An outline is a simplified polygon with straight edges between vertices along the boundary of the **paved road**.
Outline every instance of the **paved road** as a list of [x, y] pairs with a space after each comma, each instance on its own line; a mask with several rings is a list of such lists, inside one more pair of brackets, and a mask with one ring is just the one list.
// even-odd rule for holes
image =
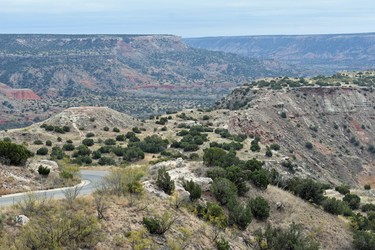
[[[88, 170], [80, 170], [82, 182], [81, 184], [77, 185], [83, 188], [80, 191], [80, 195], [86, 195], [90, 194], [95, 191], [96, 185], [101, 181], [104, 176], [108, 174], [108, 171]], [[32, 192], [40, 197], [44, 197], [58, 199], [64, 198], [64, 191], [67, 189], [73, 189], [75, 187], [63, 188]], [[30, 192], [28, 193], [22, 193], [6, 195], [0, 197], [0, 206], [8, 206], [16, 203], [24, 199]]]

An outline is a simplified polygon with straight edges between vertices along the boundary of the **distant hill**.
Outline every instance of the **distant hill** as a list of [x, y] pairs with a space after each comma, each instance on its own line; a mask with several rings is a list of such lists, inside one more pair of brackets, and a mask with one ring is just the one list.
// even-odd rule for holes
[[131, 92], [147, 92], [149, 96], [159, 92], [177, 89], [181, 91], [187, 88], [201, 88], [217, 90], [215, 83], [234, 85], [262, 76], [273, 76], [285, 73], [292, 73], [289, 69], [281, 68], [279, 63], [269, 60], [265, 61], [241, 57], [236, 55], [190, 48], [183, 43], [179, 37], [170, 35], [0, 35], [0, 81], [14, 88], [29, 88], [38, 94], [53, 96], [78, 96], [84, 93], [88, 93], [116, 95]]
[[375, 67], [375, 33], [369, 33], [365, 34], [351, 34], [329, 35], [307, 35], [263, 36], [214, 37], [193, 38], [183, 39], [187, 45], [197, 48], [234, 53], [252, 58], [263, 59], [271, 59], [295, 65], [300, 68], [303, 68], [306, 74], [331, 74], [341, 70], [348, 70], [369, 69]]
[[249, 82], [257, 77], [299, 74], [292, 67], [273, 60], [252, 59], [233, 54], [191, 48], [184, 44], [179, 36], [168, 35], [0, 35], [0, 80], [4, 89], [27, 89], [43, 99], [30, 103], [23, 100], [25, 95], [18, 93], [11, 95], [7, 93], [0, 105], [0, 129], [22, 126], [46, 118], [68, 107], [81, 106], [107, 106], [121, 112], [129, 113], [138, 117], [147, 117], [151, 114], [159, 114], [171, 109], [176, 110], [195, 107], [207, 107], [239, 85]]

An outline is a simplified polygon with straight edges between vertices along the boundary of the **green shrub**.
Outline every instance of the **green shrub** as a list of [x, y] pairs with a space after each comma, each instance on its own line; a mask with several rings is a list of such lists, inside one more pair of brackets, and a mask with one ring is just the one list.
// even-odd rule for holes
[[65, 154], [61, 148], [57, 146], [55, 146], [54, 148], [53, 146], [50, 156], [52, 160], [60, 160], [64, 158]]
[[43, 145], [43, 142], [40, 140], [36, 140], [32, 143], [35, 145]]
[[38, 155], [47, 155], [48, 153], [48, 148], [44, 147], [40, 148], [39, 148], [36, 153]]
[[189, 197], [191, 201], [194, 201], [200, 198], [201, 196], [202, 191], [200, 185], [196, 183], [191, 180], [183, 183], [183, 185], [184, 189], [190, 193]]
[[102, 129], [105, 131], [109, 131], [109, 127], [106, 126]]
[[250, 208], [252, 214], [256, 219], [261, 220], [266, 220], [269, 216], [270, 207], [267, 200], [260, 196], [259, 196], [254, 199], [250, 199], [247, 206]]
[[280, 150], [280, 145], [276, 143], [274, 143], [270, 145], [270, 149], [273, 150], [277, 151]]
[[120, 129], [116, 127], [114, 127], [113, 130], [113, 132], [119, 133], [120, 131]]
[[165, 168], [162, 168], [158, 170], [158, 174], [157, 181], [156, 183], [158, 187], [162, 189], [166, 194], [171, 195], [173, 192], [175, 188], [175, 184], [168, 173]]
[[126, 139], [125, 135], [121, 134], [122, 135], [117, 135], [116, 137], [116, 141], [125, 141]]
[[375, 204], [369, 203], [362, 205], [361, 210], [362, 212], [375, 211]]
[[305, 236], [302, 230], [303, 226], [304, 225], [292, 223], [290, 224], [288, 229], [274, 228], [269, 224], [264, 232], [260, 229], [259, 229], [254, 232], [256, 240], [257, 247], [260, 249], [265, 249], [264, 245], [268, 247], [266, 249], [275, 250], [282, 249], [319, 250], [319, 243], [315, 241], [312, 237]]
[[344, 185], [345, 184], [335, 187], [335, 190], [341, 194], [346, 195], [346, 194], [350, 194], [350, 187], [348, 185]]
[[216, 178], [213, 183], [211, 187], [211, 190], [217, 200], [223, 205], [227, 204], [231, 199], [237, 196], [237, 188], [234, 183], [229, 180], [225, 178]]
[[38, 168], [38, 172], [39, 174], [44, 176], [48, 176], [50, 172], [50, 168], [42, 166], [41, 164]]
[[305, 146], [307, 149], [312, 149], [313, 148], [313, 144], [311, 142], [307, 142], [306, 141]]
[[141, 132], [139, 128], [137, 127], [133, 127], [132, 130], [134, 133], [140, 134]]
[[251, 181], [252, 179], [253, 184], [259, 188], [263, 189], [267, 189], [268, 183], [269, 185], [269, 180], [267, 172], [265, 170], [261, 169], [262, 170], [257, 170], [251, 173], [250, 176]]
[[168, 213], [164, 213], [162, 216], [148, 217], [143, 217], [143, 223], [147, 229], [151, 234], [157, 234], [162, 235], [169, 230], [174, 223], [177, 220]]
[[71, 171], [63, 170], [63, 171], [59, 173], [61, 174], [59, 174], [61, 178], [68, 179], [73, 179], [73, 173], [69, 172]]
[[375, 233], [372, 231], [357, 231], [356, 233], [355, 231], [353, 243], [356, 249], [361, 250], [371, 250], [375, 249]]
[[336, 199], [337, 198], [326, 198], [322, 203], [324, 210], [332, 214], [339, 215], [341, 214], [342, 215], [348, 216], [352, 214], [352, 212], [350, 208], [347, 203], [344, 202]]
[[106, 139], [104, 142], [105, 145], [116, 145], [116, 141], [113, 139], [109, 138], [110, 139]]
[[134, 143], [134, 144], [132, 145], [137, 146], [147, 153], [159, 153], [165, 150], [167, 147], [169, 143], [168, 140], [162, 138], [156, 135], [151, 135], [153, 136], [147, 136], [143, 141]]
[[216, 249], [219, 250], [230, 250], [231, 248], [228, 241], [225, 238], [221, 237], [218, 241], [217, 239], [215, 243], [216, 245]]
[[72, 144], [68, 143], [63, 145], [63, 150], [66, 151], [73, 151], [75, 148], [76, 147]]
[[28, 150], [27, 148], [22, 145], [15, 144], [10, 142], [0, 141], [0, 162], [7, 165], [18, 165], [16, 166], [24, 165], [29, 157], [33, 156], [33, 153]]
[[366, 184], [365, 186], [364, 184], [364, 189], [367, 190], [371, 190], [371, 185], [370, 184]]
[[46, 146], [50, 146], [48, 147], [52, 146], [52, 142], [49, 140], [46, 141]]
[[269, 157], [273, 157], [271, 156], [273, 155], [271, 149], [267, 146], [265, 154], [265, 156]]
[[321, 184], [312, 180], [313, 179], [300, 179], [295, 177], [288, 181], [289, 190], [293, 192], [296, 195], [305, 200], [310, 201], [317, 204], [320, 204], [324, 199], [323, 193], [324, 191]]
[[95, 137], [95, 134], [91, 132], [90, 132], [86, 134], [87, 139], [88, 138]]
[[144, 159], [145, 154], [144, 153], [139, 147], [135, 146], [128, 146], [128, 147], [124, 149], [123, 161], [124, 160], [130, 162], [136, 161], [142, 159]]
[[227, 205], [229, 213], [229, 224], [234, 225], [235, 225], [241, 230], [246, 230], [247, 226], [251, 223], [252, 219], [252, 214], [251, 210], [249, 206], [245, 206], [240, 203], [238, 199], [234, 198], [229, 201]]
[[97, 151], [93, 151], [92, 154], [92, 159], [95, 159], [96, 160], [101, 158], [101, 153], [98, 149]]
[[80, 156], [86, 155], [90, 155], [92, 151], [85, 145], [81, 145], [77, 147], [76, 150], [77, 150], [76, 152], [77, 156], [82, 155]]
[[98, 164], [103, 166], [104, 165], [116, 165], [116, 163], [114, 159], [109, 157], [101, 157], [98, 162]]
[[360, 200], [361, 200], [359, 196], [354, 194], [346, 194], [343, 199], [343, 201], [347, 202], [349, 206], [352, 210], [358, 209], [360, 204]]
[[94, 145], [94, 140], [90, 138], [85, 138], [84, 140], [83, 138], [82, 144], [88, 146], [89, 147]]
[[280, 116], [282, 117], [280, 118], [287, 118], [287, 116], [286, 112], [281, 112]]

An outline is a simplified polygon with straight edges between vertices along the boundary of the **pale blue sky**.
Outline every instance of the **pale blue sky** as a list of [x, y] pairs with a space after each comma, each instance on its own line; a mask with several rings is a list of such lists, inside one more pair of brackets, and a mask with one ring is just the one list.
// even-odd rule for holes
[[14, 33], [93, 34], [173, 34], [185, 37], [235, 35], [300, 34], [349, 33], [375, 32], [375, 0], [369, 0], [246, 0], [188, 0], [182, 1], [174, 0], [52, 0], [0, 0], [0, 33]]

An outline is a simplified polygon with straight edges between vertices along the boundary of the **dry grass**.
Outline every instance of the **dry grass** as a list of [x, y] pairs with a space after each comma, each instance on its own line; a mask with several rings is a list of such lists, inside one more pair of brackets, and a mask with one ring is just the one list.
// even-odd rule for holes
[[[254, 188], [250, 191], [252, 197], [260, 195], [269, 201], [271, 207], [270, 216], [266, 222], [261, 222], [254, 220], [250, 225], [246, 232], [250, 235], [256, 229], [260, 227], [265, 227], [266, 223], [270, 223], [274, 226], [286, 228], [292, 222], [303, 224], [306, 233], [314, 237], [321, 245], [321, 249], [353, 249], [352, 240], [352, 233], [347, 220], [341, 217], [335, 216], [325, 212], [317, 206], [307, 202], [295, 196], [290, 193], [270, 185], [265, 191], [258, 190]], [[278, 211], [275, 206], [276, 202], [282, 202], [285, 206], [284, 211]]]

